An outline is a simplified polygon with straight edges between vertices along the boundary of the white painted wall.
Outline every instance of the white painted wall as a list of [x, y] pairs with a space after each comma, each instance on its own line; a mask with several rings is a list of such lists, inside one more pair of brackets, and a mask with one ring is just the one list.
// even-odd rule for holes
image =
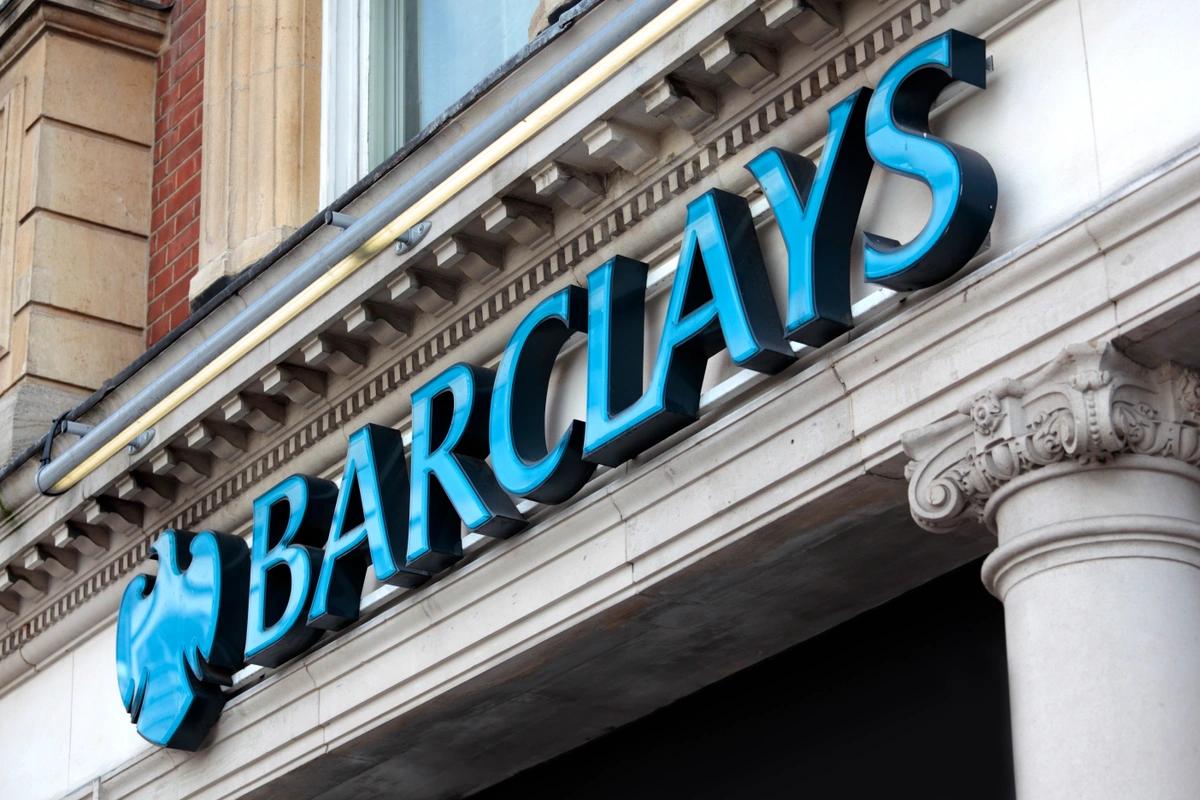
[[62, 796], [147, 748], [147, 744], [138, 736], [120, 702], [115, 674], [115, 623], [107, 625], [40, 670], [0, 694], [0, 753], [4, 754], [0, 771], [0, 798], [52, 798]]

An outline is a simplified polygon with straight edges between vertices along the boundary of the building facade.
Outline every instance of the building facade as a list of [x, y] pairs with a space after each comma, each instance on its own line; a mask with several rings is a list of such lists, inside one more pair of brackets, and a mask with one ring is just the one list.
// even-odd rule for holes
[[1200, 7], [1160, 0], [217, 0], [9, 0], [0, 4], [0, 759], [2, 798], [767, 797], [1194, 798], [1200, 785], [1200, 449], [1200, 107], [1188, 97], [1200, 74], [1187, 49], [1200, 35]]

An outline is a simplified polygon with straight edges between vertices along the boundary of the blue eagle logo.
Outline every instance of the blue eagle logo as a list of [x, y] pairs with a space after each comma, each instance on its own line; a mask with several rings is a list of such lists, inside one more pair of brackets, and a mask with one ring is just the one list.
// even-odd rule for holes
[[118, 685], [123, 702], [141, 736], [156, 745], [186, 750], [197, 749], [220, 714], [225, 701], [221, 686], [230, 684], [232, 674], [243, 664], [249, 572], [249, 553], [246, 544], [236, 536], [208, 531], [197, 533], [167, 529], [154, 542], [150, 556], [159, 562], [158, 576], [138, 575], [126, 587], [119, 610], [116, 645]]

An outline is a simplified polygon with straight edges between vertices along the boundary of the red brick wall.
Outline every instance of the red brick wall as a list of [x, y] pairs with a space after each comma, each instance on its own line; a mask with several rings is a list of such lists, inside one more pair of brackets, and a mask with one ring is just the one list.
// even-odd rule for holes
[[148, 281], [147, 345], [153, 344], [189, 314], [188, 284], [196, 270], [198, 257], [205, 0], [177, 0], [171, 12], [171, 27], [167, 46], [159, 59], [155, 111], [156, 119], [152, 191], [152, 208]]

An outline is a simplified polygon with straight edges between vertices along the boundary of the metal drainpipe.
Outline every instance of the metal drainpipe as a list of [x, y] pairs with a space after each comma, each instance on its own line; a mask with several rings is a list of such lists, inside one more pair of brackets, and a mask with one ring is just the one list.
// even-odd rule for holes
[[34, 480], [43, 495], [102, 446], [131, 425], [205, 365], [256, 327], [330, 267], [352, 254], [408, 207], [451, 175], [454, 171], [534, 111], [594, 63], [671, 5], [671, 0], [637, 0], [634, 4], [548, 69], [521, 92], [516, 102], [505, 104], [400, 187], [360, 217], [332, 241], [308, 258], [230, 321], [105, 418], [64, 452], [39, 468]]

